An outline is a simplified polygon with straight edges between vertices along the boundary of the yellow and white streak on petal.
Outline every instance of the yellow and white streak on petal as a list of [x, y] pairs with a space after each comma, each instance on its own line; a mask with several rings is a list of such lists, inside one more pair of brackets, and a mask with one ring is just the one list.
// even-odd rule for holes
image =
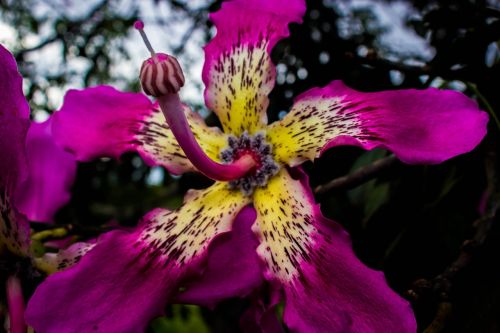
[[159, 209], [152, 212], [147, 218], [147, 223], [139, 238], [141, 243], [147, 247], [152, 254], [176, 262], [180, 265], [192, 259], [206, 250], [211, 240], [220, 233], [230, 231], [233, 220], [243, 207], [250, 203], [250, 198], [246, 197], [239, 191], [230, 190], [226, 183], [217, 182], [205, 190], [190, 190], [185, 197], [183, 205], [174, 211]]
[[[163, 115], [158, 109], [144, 120], [144, 128], [137, 134], [137, 138], [141, 145], [141, 149], [156, 162], [164, 166], [173, 173], [178, 174], [190, 171], [197, 171], [185, 155], [167, 124]], [[185, 113], [194, 135], [204, 152], [213, 160], [219, 161], [219, 151], [227, 145], [227, 137], [217, 127], [208, 127], [200, 116], [185, 106]]]
[[82, 242], [77, 243], [73, 244], [66, 249], [63, 249], [56, 253], [47, 253], [42, 256], [33, 259], [34, 266], [38, 269], [48, 274], [52, 274], [58, 271], [61, 271], [72, 266], [78, 262], [85, 254], [93, 248], [97, 244]]
[[263, 128], [267, 123], [267, 117], [266, 112], [269, 101], [267, 96], [274, 86], [274, 68], [267, 50], [269, 40], [264, 40], [254, 45], [235, 45], [227, 52], [222, 52], [209, 70], [209, 79], [210, 85], [207, 89], [206, 94], [208, 104], [218, 116], [226, 133], [231, 133], [239, 137], [245, 130], [252, 134]]
[[302, 260], [307, 260], [313, 244], [312, 236], [316, 230], [313, 224], [314, 215], [313, 211], [314, 207], [299, 181], [293, 179], [286, 169], [282, 169], [279, 174], [271, 179], [266, 187], [256, 189], [254, 196], [254, 203], [258, 218], [252, 228], [260, 240], [260, 244], [257, 251], [266, 264], [267, 268], [267, 274], [284, 282], [292, 280], [296, 275], [298, 267]]
[[361, 127], [355, 114], [342, 112], [344, 105], [342, 97], [315, 96], [309, 98], [305, 98], [296, 102], [289, 113], [281, 120], [269, 125], [267, 133], [267, 141], [272, 144], [274, 156], [277, 161], [292, 166], [298, 165], [306, 160], [313, 160], [318, 157], [323, 147], [334, 138], [342, 135], [357, 136], [361, 134]]

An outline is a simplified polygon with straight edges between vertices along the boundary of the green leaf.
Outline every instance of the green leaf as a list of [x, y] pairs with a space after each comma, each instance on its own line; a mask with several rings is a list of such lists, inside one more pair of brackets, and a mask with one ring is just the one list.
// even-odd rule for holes
[[[379, 182], [375, 179], [349, 191], [348, 196], [350, 200], [353, 204], [362, 208], [364, 217], [363, 218], [363, 226], [366, 226], [366, 224], [371, 218], [389, 199], [389, 191], [390, 187], [388, 182]], [[386, 156], [386, 151], [384, 150], [374, 149], [376, 150], [369, 151], [360, 156], [353, 165], [351, 171], [354, 171], [359, 168], [372, 163], [377, 160]]]
[[152, 321], [150, 325], [153, 333], [210, 333], [210, 330], [204, 321], [199, 307], [192, 305], [173, 305], [172, 307], [173, 317], [161, 317]]

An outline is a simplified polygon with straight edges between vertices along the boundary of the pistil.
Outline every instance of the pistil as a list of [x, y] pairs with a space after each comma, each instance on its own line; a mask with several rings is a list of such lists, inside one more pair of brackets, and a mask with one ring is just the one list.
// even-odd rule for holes
[[181, 68], [175, 58], [169, 55], [154, 52], [143, 30], [144, 25], [141, 21], [137, 21], [134, 26], [140, 33], [152, 57], [144, 62], [141, 69], [140, 78], [142, 87], [147, 94], [157, 98], [160, 107], [173, 134], [186, 156], [197, 169], [211, 179], [222, 181], [230, 181], [238, 179], [244, 176], [255, 167], [256, 162], [251, 155], [244, 155], [232, 162], [227, 164], [222, 164], [212, 160], [205, 153], [196, 140], [184, 113], [184, 107], [180, 101], [178, 93], [180, 89], [184, 84], [184, 76]]

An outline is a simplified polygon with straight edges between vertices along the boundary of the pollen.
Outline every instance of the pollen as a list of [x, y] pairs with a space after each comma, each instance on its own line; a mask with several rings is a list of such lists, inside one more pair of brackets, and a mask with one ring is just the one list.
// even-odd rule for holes
[[256, 166], [243, 177], [229, 182], [230, 189], [240, 189], [244, 195], [249, 196], [253, 193], [256, 187], [262, 187], [266, 185], [269, 179], [279, 171], [280, 167], [275, 161], [272, 156], [272, 146], [265, 141], [265, 135], [260, 132], [250, 136], [246, 131], [239, 137], [229, 136], [228, 141], [228, 147], [220, 152], [220, 157], [223, 163], [231, 163], [236, 160], [245, 155], [249, 155], [253, 157], [256, 162]]

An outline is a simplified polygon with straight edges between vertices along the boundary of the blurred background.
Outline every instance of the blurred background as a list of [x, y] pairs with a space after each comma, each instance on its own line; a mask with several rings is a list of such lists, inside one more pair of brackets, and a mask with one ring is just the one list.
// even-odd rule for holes
[[[500, 332], [500, 239], [498, 207], [500, 203], [499, 164], [500, 104], [500, 0], [400, 0], [396, 1], [340, 0], [309, 1], [303, 25], [291, 25], [291, 35], [276, 46], [272, 54], [277, 70], [277, 84], [272, 93], [268, 114], [271, 121], [284, 116], [298, 93], [338, 78], [357, 90], [374, 91], [391, 89], [436, 87], [458, 90], [477, 100], [482, 109], [490, 113], [489, 135], [474, 152], [434, 166], [410, 166], [387, 160], [388, 152], [381, 150], [366, 152], [354, 147], [333, 148], [314, 164], [306, 164], [313, 188], [359, 169], [364, 170], [377, 160], [390, 161], [357, 187], [336, 187], [316, 194], [325, 215], [340, 222], [352, 235], [355, 251], [367, 265], [384, 271], [391, 286], [413, 303], [421, 333], [447, 332], [487, 333]], [[207, 15], [220, 7], [220, 1], [142, 0], [0, 0], [0, 43], [13, 52], [24, 78], [24, 89], [35, 120], [42, 121], [61, 106], [65, 90], [107, 83], [126, 91], [139, 91], [138, 70], [148, 53], [132, 24], [138, 17], [145, 22], [148, 35], [156, 50], [177, 56], [186, 74], [186, 86], [181, 93], [184, 101], [204, 116], [211, 125], [218, 125], [214, 116], [204, 107], [201, 74], [204, 57], [202, 47], [216, 33]], [[203, 188], [211, 182], [193, 173], [176, 178], [159, 167], [150, 168], [135, 154], [126, 154], [118, 161], [106, 159], [80, 164], [71, 202], [57, 214], [57, 224], [72, 226], [71, 232], [79, 241], [92, 238], [116, 225], [132, 226], [149, 210], [156, 207], [177, 208], [188, 188]], [[248, 304], [241, 300], [229, 300], [212, 310], [189, 306], [169, 306], [166, 317], [154, 320], [148, 332], [239, 332], [238, 320]]]

